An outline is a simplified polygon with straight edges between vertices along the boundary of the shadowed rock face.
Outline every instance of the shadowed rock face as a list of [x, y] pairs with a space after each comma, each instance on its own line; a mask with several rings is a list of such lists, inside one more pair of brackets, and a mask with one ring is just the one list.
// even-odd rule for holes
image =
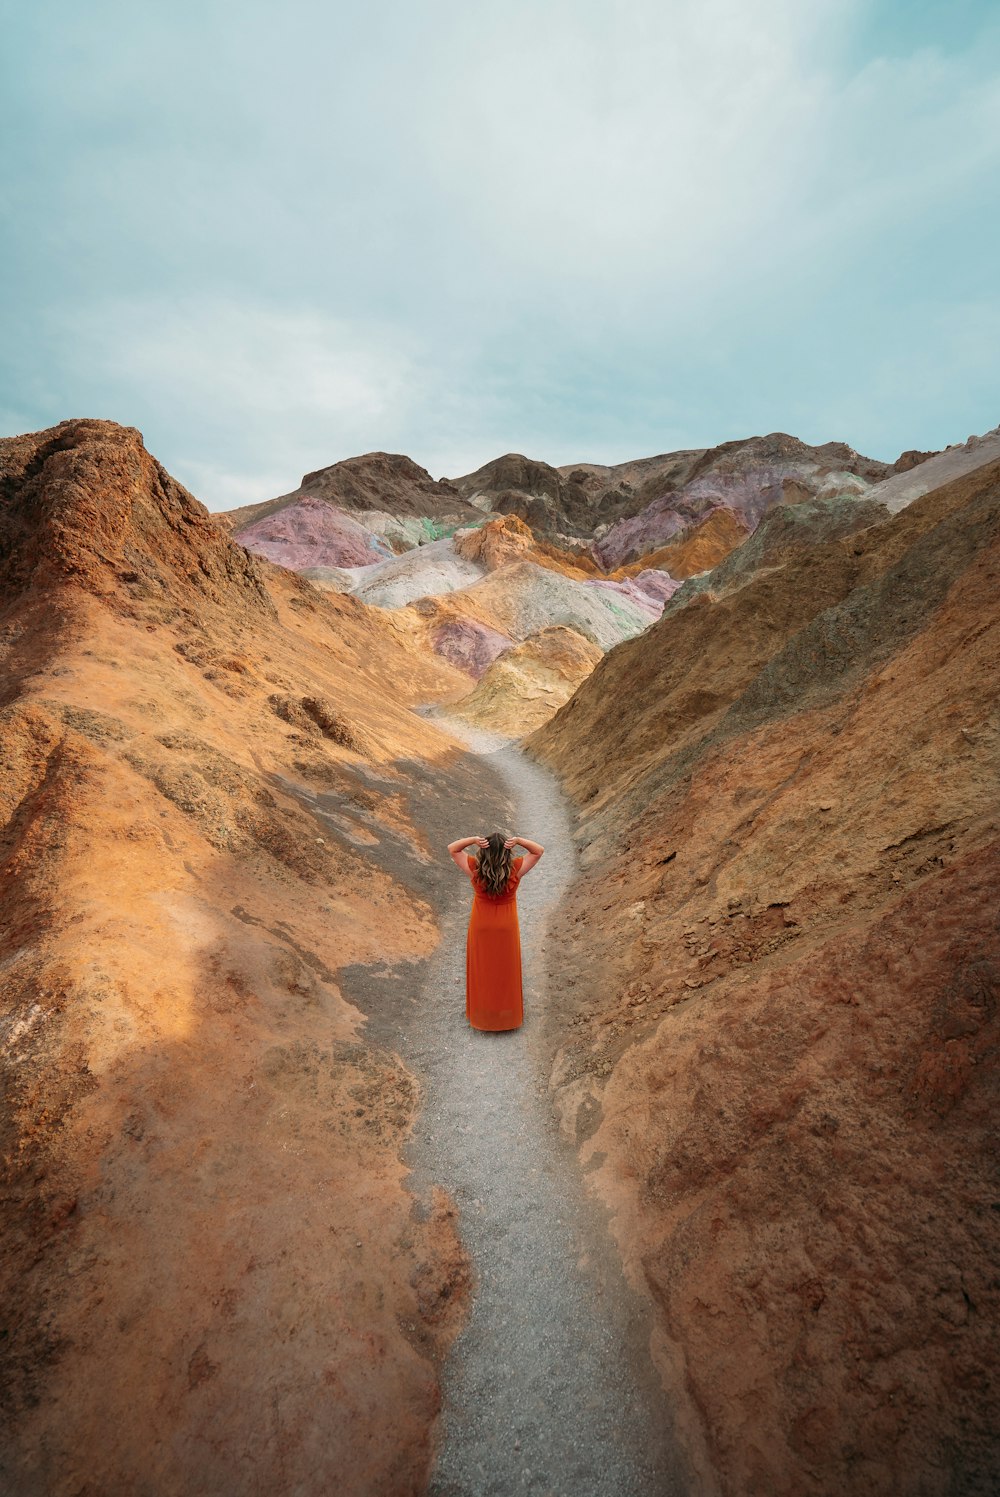
[[364, 1041], [360, 1012], [342, 997], [337, 974], [343, 964], [412, 962], [437, 944], [436, 912], [418, 894], [430, 856], [403, 809], [410, 781], [395, 761], [431, 761], [444, 796], [458, 784], [448, 743], [408, 705], [468, 688], [468, 677], [400, 636], [382, 614], [249, 555], [148, 455], [136, 430], [80, 420], [0, 443], [0, 658], [0, 877], [5, 917], [0, 935], [0, 1064], [4, 1086], [1, 1302], [5, 1435], [0, 1486], [23, 1497], [83, 1491], [218, 1493], [232, 1490], [414, 1492], [425, 1482], [440, 1394], [435, 1365], [463, 1318], [469, 1276], [450, 1201], [439, 1189], [418, 1204], [404, 1187], [400, 1150], [419, 1105], [416, 1080], [395, 1054]]
[[919, 498], [892, 519], [875, 503], [866, 528], [836, 535], [837, 504], [818, 515], [797, 507], [759, 527], [759, 555], [733, 553], [728, 583], [681, 605], [679, 594], [646, 633], [615, 648], [526, 748], [557, 770], [576, 803], [584, 875], [549, 936], [565, 999], [550, 1012], [554, 1090], [562, 1121], [609, 1207], [626, 1265], [658, 1305], [657, 1355], [665, 1377], [709, 1442], [725, 1494], [984, 1493], [993, 1490], [1000, 1463], [992, 1398], [1000, 1231], [994, 1130], [998, 1085], [1000, 747], [997, 676], [1000, 461], [992, 460]]
[[66, 421], [44, 432], [2, 440], [0, 478], [0, 600], [5, 607], [17, 593], [73, 584], [107, 600], [116, 611], [136, 615], [141, 607], [151, 608], [158, 619], [176, 616], [180, 603], [225, 603], [228, 609], [268, 617], [275, 615], [256, 560], [224, 538], [203, 507], [145, 451], [139, 431], [96, 420]]

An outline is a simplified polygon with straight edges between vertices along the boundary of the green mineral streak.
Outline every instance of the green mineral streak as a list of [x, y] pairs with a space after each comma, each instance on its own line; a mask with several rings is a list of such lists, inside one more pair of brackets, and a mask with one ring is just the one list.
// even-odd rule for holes
[[625, 609], [609, 599], [602, 600], [607, 608], [625, 629], [631, 634], [639, 633], [644, 625], [636, 619], [635, 614]]
[[471, 525], [463, 521], [448, 523], [439, 522], [429, 517], [422, 517], [414, 523], [419, 525], [423, 537], [427, 540], [432, 541], [449, 537], [458, 529], [479, 529], [488, 517], [484, 516], [482, 520]]

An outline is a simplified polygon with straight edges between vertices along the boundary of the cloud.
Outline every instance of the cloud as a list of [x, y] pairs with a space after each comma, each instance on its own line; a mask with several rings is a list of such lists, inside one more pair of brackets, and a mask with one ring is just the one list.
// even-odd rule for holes
[[[784, 427], [817, 440], [837, 436], [887, 457], [904, 446], [940, 445], [976, 424], [1000, 378], [1000, 350], [951, 336], [949, 310], [992, 305], [1000, 159], [1000, 27], [971, 32], [968, 7], [909, 33], [884, 5], [881, 33], [859, 0], [510, 0], [501, 7], [478, 0], [384, 0], [369, 9], [291, 0], [279, 25], [265, 0], [179, 0], [168, 12], [98, 0], [84, 12], [41, 0], [18, 16], [0, 122], [13, 141], [0, 186], [10, 207], [0, 285], [10, 301], [0, 403], [29, 426], [95, 410], [141, 427], [160, 455], [212, 505], [268, 497], [309, 469], [372, 448], [406, 451], [434, 472], [455, 475], [513, 447], [555, 461], [606, 460]], [[951, 372], [947, 391], [931, 410], [934, 359]]]
[[[157, 424], [192, 433], [193, 439], [174, 461], [178, 475], [213, 509], [264, 499], [294, 487], [304, 470], [332, 461], [330, 454], [377, 448], [386, 431], [404, 417], [415, 383], [412, 360], [393, 330], [355, 326], [315, 310], [288, 310], [232, 301], [191, 297], [175, 304], [134, 300], [103, 300], [76, 314], [68, 330], [62, 317], [51, 335], [67, 339], [98, 386], [156, 391]], [[190, 455], [206, 448], [205, 433], [212, 433], [231, 461], [222, 464]]]
[[492, 250], [525, 267], [574, 282], [636, 277], [703, 282], [729, 256], [735, 241], [752, 249], [755, 230], [788, 203], [802, 174], [830, 84], [819, 62], [817, 44], [843, 8], [824, 0], [805, 8], [790, 0], [759, 0], [752, 6], [724, 0], [673, 0], [672, 4], [590, 5], [582, 24], [578, 5], [504, 6], [484, 22], [482, 12], [467, 13], [452, 39], [456, 108], [464, 123], [458, 131], [431, 116], [425, 140], [439, 180], [452, 184]]

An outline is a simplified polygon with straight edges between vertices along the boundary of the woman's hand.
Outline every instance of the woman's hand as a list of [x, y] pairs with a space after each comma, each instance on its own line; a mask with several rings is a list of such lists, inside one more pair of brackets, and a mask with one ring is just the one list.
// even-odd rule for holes
[[489, 843], [487, 838], [480, 836], [470, 839], [470, 845], [474, 844], [484, 848], [488, 847]]
[[518, 845], [521, 845], [518, 838], [514, 837], [506, 840], [504, 843], [504, 849], [507, 850], [511, 849]]

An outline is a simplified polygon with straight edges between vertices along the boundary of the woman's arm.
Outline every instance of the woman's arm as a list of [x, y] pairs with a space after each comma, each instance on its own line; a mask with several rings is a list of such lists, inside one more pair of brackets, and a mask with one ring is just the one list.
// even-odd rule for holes
[[505, 843], [506, 847], [512, 848], [519, 845], [527, 849], [527, 856], [521, 861], [521, 874], [522, 878], [537, 863], [543, 854], [544, 850], [543, 845], [519, 836], [510, 839]]
[[487, 839], [480, 836], [459, 838], [447, 845], [449, 854], [457, 866], [461, 868], [463, 872], [468, 873], [468, 865], [466, 849], [474, 844], [483, 847], [488, 845]]

